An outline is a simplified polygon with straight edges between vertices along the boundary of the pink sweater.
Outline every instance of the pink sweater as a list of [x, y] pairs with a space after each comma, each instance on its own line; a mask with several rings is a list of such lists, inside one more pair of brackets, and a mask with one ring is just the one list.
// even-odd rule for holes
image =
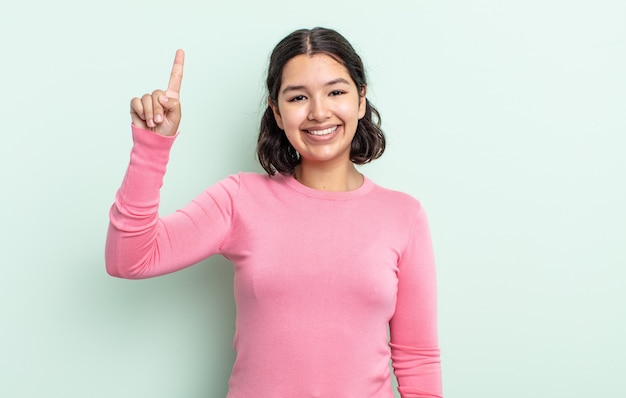
[[367, 178], [358, 190], [346, 192], [326, 192], [308, 188], [289, 176], [242, 173], [225, 179], [209, 188], [181, 210], [164, 217], [158, 216], [159, 195], [173, 138], [133, 128], [134, 144], [128, 169], [111, 211], [106, 250], [107, 271], [112, 275], [125, 278], [145, 278], [170, 273], [198, 262], [214, 254], [221, 254], [234, 264], [234, 291], [237, 310], [234, 344], [236, 358], [229, 384], [228, 398], [326, 397], [339, 398], [393, 398], [388, 362], [391, 357], [402, 397], [441, 397], [440, 361], [436, 327], [436, 301], [435, 270], [430, 236], [425, 213], [417, 201], [405, 194], [381, 188]]

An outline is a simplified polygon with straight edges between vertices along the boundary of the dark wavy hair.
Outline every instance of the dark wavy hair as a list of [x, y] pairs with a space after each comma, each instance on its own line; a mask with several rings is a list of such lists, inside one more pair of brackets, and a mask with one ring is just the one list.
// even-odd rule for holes
[[[276, 104], [282, 81], [282, 73], [284, 65], [295, 56], [303, 54], [307, 55], [322, 54], [328, 55], [344, 65], [358, 89], [362, 94], [367, 84], [364, 67], [361, 59], [352, 46], [343, 36], [334, 30], [320, 27], [311, 29], [302, 29], [294, 31], [279, 42], [274, 49], [270, 57], [266, 83], [268, 94], [268, 100]], [[277, 172], [284, 174], [294, 174], [294, 169], [300, 162], [299, 154], [289, 142], [284, 132], [278, 126], [269, 103], [260, 122], [260, 129], [257, 144], [257, 156], [261, 165], [269, 175], [273, 175]], [[358, 121], [357, 129], [351, 145], [350, 160], [356, 164], [365, 164], [380, 157], [385, 150], [386, 142], [381, 126], [381, 118], [376, 108], [366, 98], [366, 108], [364, 117]]]

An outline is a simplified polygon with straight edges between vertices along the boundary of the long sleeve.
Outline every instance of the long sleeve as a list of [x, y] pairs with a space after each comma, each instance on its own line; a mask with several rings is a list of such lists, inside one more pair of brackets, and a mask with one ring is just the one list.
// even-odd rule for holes
[[128, 167], [123, 182], [116, 195], [114, 203], [110, 211], [110, 222], [107, 237], [105, 253], [106, 268], [108, 273], [114, 276], [132, 279], [146, 278], [169, 273], [196, 263], [209, 256], [218, 252], [230, 229], [232, 209], [229, 187], [236, 191], [237, 182], [233, 177], [208, 189], [197, 197], [185, 207], [165, 217], [159, 217], [158, 211], [161, 188], [174, 137], [165, 137], [133, 126], [133, 146]]
[[425, 212], [420, 208], [415, 228], [399, 265], [398, 288], [396, 310], [390, 324], [392, 362], [398, 382], [398, 390], [403, 398], [427, 398], [442, 397], [440, 354], [437, 335], [436, 282], [434, 259], [429, 228]]
[[405, 194], [385, 189], [366, 179], [360, 189], [344, 192], [319, 191], [302, 185], [293, 176], [241, 173], [227, 178], [208, 188], [183, 208], [162, 218], [158, 215], [159, 195], [173, 139], [134, 128], [130, 164], [111, 210], [106, 250], [107, 269], [111, 275], [127, 278], [144, 278], [172, 272], [219, 253], [231, 261], [234, 269], [234, 295], [237, 308], [236, 331], [233, 343], [237, 355], [229, 383], [228, 398], [305, 396], [391, 398], [393, 394], [389, 364], [389, 345], [401, 396], [405, 398], [441, 398], [441, 380], [436, 325], [436, 296], [434, 262], [426, 216], [416, 200]]

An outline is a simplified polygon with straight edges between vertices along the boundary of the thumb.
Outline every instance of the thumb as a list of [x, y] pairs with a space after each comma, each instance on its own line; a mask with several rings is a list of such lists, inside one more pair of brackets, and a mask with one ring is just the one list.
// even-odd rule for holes
[[166, 111], [171, 112], [175, 112], [180, 111], [180, 105], [178, 100], [174, 98], [170, 98], [164, 95], [160, 95], [162, 96], [159, 96], [159, 103], [163, 106]]
[[172, 98], [162, 95], [159, 98], [159, 103], [163, 106], [166, 115], [168, 119], [175, 123], [179, 123], [181, 116], [181, 109], [180, 102], [177, 98]]
[[178, 130], [181, 119], [181, 109], [179, 100], [174, 98], [170, 98], [166, 96], [162, 95], [158, 98], [160, 104], [164, 107], [164, 115], [165, 119], [163, 124], [161, 126], [168, 131], [165, 135], [174, 135]]

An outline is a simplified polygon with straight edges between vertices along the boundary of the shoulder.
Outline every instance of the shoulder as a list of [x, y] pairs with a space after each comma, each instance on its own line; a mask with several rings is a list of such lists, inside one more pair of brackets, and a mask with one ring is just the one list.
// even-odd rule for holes
[[276, 175], [270, 176], [264, 173], [248, 172], [238, 172], [240, 173], [233, 174], [219, 181], [216, 185], [232, 193], [243, 194], [247, 192], [248, 193], [256, 195], [263, 195], [264, 192], [276, 190], [279, 186], [283, 185], [283, 181], [281, 177]]
[[274, 178], [265, 173], [249, 172], [240, 172], [232, 176], [238, 179], [244, 183], [249, 184], [258, 184], [265, 185], [271, 183]]
[[249, 190], [254, 191], [266, 189], [270, 188], [275, 185], [279, 182], [279, 178], [276, 176], [270, 176], [264, 173], [250, 172], [240, 172], [230, 177], [237, 180], [240, 185], [242, 190]]
[[272, 178], [265, 174], [250, 172], [241, 172], [229, 175], [216, 183], [216, 185], [228, 186], [230, 187], [246, 185], [266, 185], [271, 183]]
[[413, 214], [419, 214], [425, 212], [421, 203], [417, 198], [407, 193], [397, 190], [387, 188], [372, 182], [374, 188], [371, 192], [372, 197], [384, 204], [388, 208], [394, 209], [404, 214], [410, 213]]

